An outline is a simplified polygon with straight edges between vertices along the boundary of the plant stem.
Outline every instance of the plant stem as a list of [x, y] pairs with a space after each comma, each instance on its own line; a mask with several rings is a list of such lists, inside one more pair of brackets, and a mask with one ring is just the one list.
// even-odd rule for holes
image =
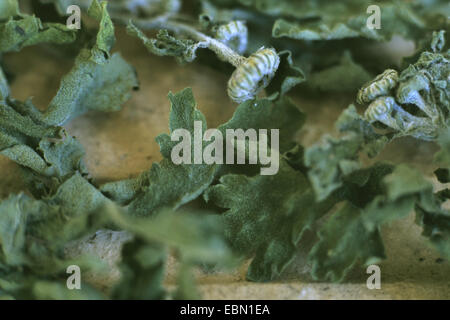
[[[150, 20], [138, 19], [132, 19], [133, 24], [140, 28], [145, 30], [158, 29], [166, 29], [178, 34], [184, 34], [197, 41], [205, 43], [205, 46], [214, 52], [220, 59], [228, 62], [237, 68], [246, 60], [246, 57], [242, 56], [223, 43], [198, 31], [194, 28], [185, 24], [169, 20], [172, 14], [165, 14]], [[118, 17], [121, 21], [123, 23], [125, 19]]]
[[219, 58], [228, 62], [235, 67], [239, 67], [246, 59], [246, 58], [237, 53], [229, 47], [223, 43], [198, 31], [191, 27], [186, 25], [174, 22], [168, 21], [163, 27], [167, 29], [176, 33], [183, 33], [193, 38], [194, 40], [207, 43], [209, 49], [216, 53]]

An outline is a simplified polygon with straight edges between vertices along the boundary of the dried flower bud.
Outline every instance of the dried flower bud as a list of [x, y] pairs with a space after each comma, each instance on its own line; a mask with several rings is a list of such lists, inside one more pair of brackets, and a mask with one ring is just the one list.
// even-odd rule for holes
[[261, 48], [244, 61], [233, 73], [228, 83], [228, 94], [231, 99], [239, 103], [252, 99], [263, 89], [268, 85], [275, 74], [280, 63], [280, 58], [274, 49], [270, 48]]

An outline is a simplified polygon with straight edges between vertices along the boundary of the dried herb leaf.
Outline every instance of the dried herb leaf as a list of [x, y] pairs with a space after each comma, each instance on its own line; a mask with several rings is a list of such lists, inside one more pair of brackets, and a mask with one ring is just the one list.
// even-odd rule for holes
[[[1, 2], [0, 9], [0, 53], [18, 51], [25, 47], [41, 43], [66, 44], [73, 42], [76, 38], [76, 31], [72, 30], [61, 24], [51, 23], [42, 23], [40, 19], [34, 16], [25, 15], [20, 13], [18, 7], [18, 2], [14, 0], [9, 0]], [[6, 20], [5, 22], [1, 22], [2, 20]]]
[[316, 218], [329, 208], [330, 203], [315, 203], [314, 195], [307, 180], [302, 173], [296, 171], [283, 162], [277, 175], [269, 176], [256, 176], [250, 178], [244, 175], [228, 175], [221, 177], [220, 184], [210, 187], [204, 195], [206, 201], [212, 201], [217, 206], [228, 209], [224, 214], [224, 219], [226, 230], [226, 236], [232, 248], [236, 253], [245, 257], [254, 257], [247, 273], [247, 279], [254, 281], [268, 281], [277, 278], [291, 262], [294, 257], [297, 246], [305, 230], [310, 229]]
[[[171, 141], [170, 135], [164, 134], [157, 137], [164, 159], [159, 163], [155, 163], [149, 171], [142, 174], [136, 181], [120, 182], [115, 182], [104, 185], [100, 188], [114, 199], [120, 199], [123, 203], [123, 187], [127, 188], [127, 199], [131, 198], [133, 188], [137, 188], [129, 207], [131, 211], [140, 215], [149, 215], [164, 207], [176, 208], [198, 197], [211, 184], [222, 165], [193, 164], [187, 164], [175, 165], [170, 158], [171, 151], [176, 142]], [[304, 117], [286, 97], [275, 103], [268, 100], [242, 103], [237, 109], [231, 120], [217, 128], [223, 132], [228, 129], [240, 128], [244, 130], [248, 128], [259, 129], [284, 128], [281, 132], [282, 150], [292, 144], [288, 141], [303, 122]], [[179, 128], [187, 129], [191, 134], [192, 142], [194, 133], [194, 121], [200, 121], [204, 131], [206, 127], [206, 122], [203, 115], [197, 109], [191, 89], [186, 89], [174, 95], [168, 94], [171, 101], [171, 108], [169, 128], [171, 132]]]

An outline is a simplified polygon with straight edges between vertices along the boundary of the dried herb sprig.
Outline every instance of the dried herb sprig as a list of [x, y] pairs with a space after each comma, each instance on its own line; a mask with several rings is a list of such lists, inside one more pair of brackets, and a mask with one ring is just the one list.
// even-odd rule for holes
[[[446, 259], [450, 256], [450, 215], [441, 205], [449, 198], [448, 189], [436, 193], [421, 173], [405, 164], [376, 163], [366, 167], [359, 158], [362, 152], [375, 157], [392, 138], [409, 135], [422, 139], [436, 139], [441, 147], [435, 158], [440, 168], [435, 174], [442, 183], [450, 182], [449, 139], [447, 121], [449, 113], [448, 55], [443, 32], [435, 33], [429, 49], [399, 75], [390, 69], [363, 88], [358, 96], [360, 103], [373, 102], [363, 118], [353, 105], [343, 112], [336, 125], [342, 136], [338, 138], [325, 137], [323, 143], [306, 148], [292, 143], [291, 139], [304, 122], [304, 116], [285, 94], [304, 80], [309, 87], [325, 91], [357, 91], [374, 67], [358, 53], [361, 39], [387, 40], [395, 33], [420, 41], [432, 29], [446, 28], [446, 21], [441, 19], [448, 2], [435, 0], [433, 7], [428, 7], [420, 0], [404, 3], [386, 0], [381, 3], [387, 28], [367, 30], [364, 10], [369, 1], [309, 1], [295, 2], [286, 0], [248, 1], [199, 1], [200, 9], [183, 11], [179, 0], [114, 1], [109, 17], [105, 3], [72, 0], [100, 22], [95, 36], [79, 52], [74, 68], [63, 80], [56, 96], [44, 112], [37, 110], [30, 101], [18, 102], [11, 95], [6, 78], [0, 68], [0, 153], [21, 165], [32, 196], [12, 195], [0, 203], [0, 297], [70, 299], [74, 298], [159, 299], [171, 297], [162, 284], [167, 249], [173, 249], [181, 264], [175, 298], [199, 298], [191, 280], [191, 269], [202, 264], [225, 266], [230, 263], [230, 248], [234, 256], [252, 260], [246, 277], [253, 281], [267, 281], [279, 278], [292, 262], [308, 231], [317, 237], [308, 253], [312, 278], [320, 280], [342, 281], [355, 265], [375, 263], [386, 257], [380, 230], [385, 223], [404, 217], [414, 209], [423, 233]], [[218, 129], [280, 129], [280, 172], [274, 176], [253, 176], [251, 169], [245, 174], [228, 165], [175, 165], [169, 158], [174, 144], [166, 133], [156, 137], [164, 159], [136, 178], [95, 186], [83, 164], [84, 151], [81, 145], [60, 126], [70, 119], [90, 110], [115, 111], [128, 99], [131, 90], [138, 86], [134, 69], [111, 49], [115, 40], [112, 20], [126, 24], [131, 17], [135, 24], [128, 24], [128, 32], [139, 37], [154, 54], [174, 56], [181, 62], [191, 62], [198, 48], [208, 48], [237, 68], [230, 82], [230, 95], [241, 102], [230, 120]], [[126, 231], [130, 236], [121, 253], [122, 278], [108, 296], [86, 284], [79, 292], [65, 290], [65, 268], [72, 263], [94, 272], [103, 266], [98, 260], [85, 257], [67, 257], [64, 248], [105, 228]], [[19, 12], [17, 1], [0, 1], [0, 52], [9, 52], [40, 43], [67, 44], [82, 39], [83, 30], [77, 32]], [[169, 95], [171, 106], [169, 129], [192, 128], [196, 120], [206, 129], [206, 119], [197, 108], [192, 89]], [[187, 212], [180, 207], [200, 197], [215, 205], [210, 212]], [[249, 31], [233, 43], [225, 39], [243, 28], [244, 19]], [[148, 38], [138, 29], [161, 29], [155, 40]], [[256, 99], [255, 83], [267, 89], [268, 98]], [[379, 131], [370, 123], [375, 121], [384, 123], [392, 132]], [[45, 0], [54, 4], [64, 14], [65, 0]], [[246, 42], [247, 52], [256, 52], [247, 59], [238, 45]], [[358, 81], [340, 81], [344, 76]], [[226, 210], [223, 214], [218, 213], [217, 206]]]

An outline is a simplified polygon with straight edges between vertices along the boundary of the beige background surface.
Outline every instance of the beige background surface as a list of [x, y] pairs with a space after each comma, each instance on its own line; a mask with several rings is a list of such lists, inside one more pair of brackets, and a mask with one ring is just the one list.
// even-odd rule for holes
[[[170, 91], [175, 92], [189, 86], [193, 89], [199, 108], [206, 116], [209, 127], [215, 127], [231, 117], [235, 106], [227, 97], [225, 88], [228, 76], [209, 67], [196, 63], [180, 67], [173, 59], [156, 57], [149, 54], [138, 41], [127, 36], [119, 29], [117, 46], [127, 61], [136, 67], [141, 85], [141, 90], [133, 93], [132, 99], [126, 104], [121, 112], [110, 114], [89, 114], [75, 120], [68, 125], [68, 131], [79, 139], [87, 152], [86, 160], [89, 170], [98, 183], [132, 177], [149, 168], [152, 162], [160, 160], [159, 148], [154, 139], [159, 133], [168, 131], [169, 102], [166, 95]], [[350, 280], [343, 284], [317, 283], [311, 281], [304, 272], [308, 270], [303, 257], [299, 257], [291, 268], [280, 281], [264, 284], [245, 282], [245, 265], [231, 274], [198, 275], [201, 291], [206, 299], [436, 299], [450, 299], [450, 264], [442, 260], [425, 242], [411, 217], [387, 227], [383, 231], [388, 259], [380, 265], [382, 274], [382, 290], [368, 290], [365, 284], [367, 276], [362, 269], [355, 270]], [[13, 96], [22, 100], [32, 96], [35, 104], [44, 109], [57, 90], [60, 79], [71, 67], [72, 61], [66, 57], [56, 56], [45, 48], [32, 47], [5, 57], [8, 67], [17, 77], [11, 85]], [[322, 96], [320, 100], [312, 97], [304, 98], [294, 92], [293, 98], [301, 109], [309, 114], [306, 126], [297, 133], [297, 140], [307, 145], [319, 140], [322, 134], [332, 132], [334, 122], [342, 110], [354, 99], [350, 96], [338, 95]], [[87, 279], [106, 289], [119, 275], [113, 266], [117, 260], [121, 242], [126, 238], [126, 234], [103, 232], [94, 240], [88, 239], [80, 246], [71, 249], [73, 254], [82, 251], [94, 252], [111, 263], [111, 272], [103, 275], [91, 275]], [[402, 139], [391, 144], [379, 157], [396, 162], [407, 161], [430, 175], [435, 168], [432, 164], [432, 156], [436, 148], [434, 144], [421, 142], [411, 139]], [[0, 194], [2, 198], [11, 193], [23, 190], [17, 165], [0, 156]], [[168, 269], [168, 285], [172, 282], [175, 265], [172, 261]]]

